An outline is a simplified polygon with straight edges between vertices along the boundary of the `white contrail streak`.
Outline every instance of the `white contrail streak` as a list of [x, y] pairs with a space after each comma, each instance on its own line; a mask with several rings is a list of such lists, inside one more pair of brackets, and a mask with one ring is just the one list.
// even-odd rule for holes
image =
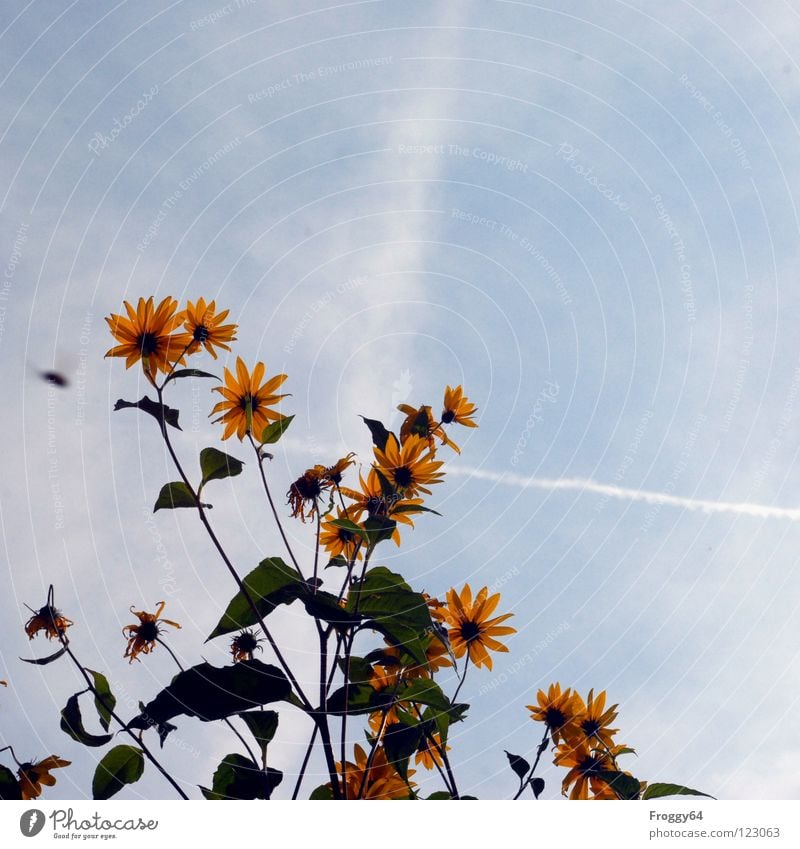
[[594, 493], [616, 499], [672, 506], [705, 513], [729, 513], [764, 518], [774, 518], [800, 522], [800, 509], [784, 508], [752, 503], [715, 501], [683, 497], [661, 492], [628, 488], [600, 483], [590, 479], [572, 478], [553, 479], [536, 477], [526, 477], [510, 473], [500, 473], [467, 467], [451, 467], [448, 472], [461, 476], [486, 480], [523, 489], [537, 489], [551, 491], [565, 490]]

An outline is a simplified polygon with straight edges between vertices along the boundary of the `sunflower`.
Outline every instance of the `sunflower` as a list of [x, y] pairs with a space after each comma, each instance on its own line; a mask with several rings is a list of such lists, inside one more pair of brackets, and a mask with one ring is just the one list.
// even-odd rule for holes
[[128, 301], [123, 302], [128, 318], [116, 314], [106, 317], [111, 333], [120, 344], [109, 350], [105, 357], [126, 357], [126, 369], [142, 359], [144, 372], [153, 382], [159, 370], [168, 374], [176, 363], [184, 363], [183, 356], [186, 346], [181, 341], [181, 337], [171, 334], [184, 320], [184, 312], [176, 313], [178, 302], [169, 296], [155, 308], [153, 296], [147, 299], [139, 298], [136, 310]]
[[[438, 766], [440, 769], [443, 765], [443, 761], [441, 751], [442, 745], [439, 733], [434, 733], [431, 740], [425, 735], [424, 735], [415, 755], [415, 765], [421, 765], [424, 769], [431, 770]], [[445, 746], [445, 751], [450, 751], [451, 746]]]
[[72, 621], [63, 616], [61, 612], [51, 604], [47, 604], [32, 616], [25, 625], [26, 633], [31, 641], [39, 631], [43, 631], [48, 639], [58, 639], [62, 637], [68, 627], [74, 625]]
[[161, 633], [160, 623], [168, 624], [177, 628], [182, 628], [179, 624], [173, 621], [161, 618], [161, 614], [165, 606], [165, 602], [161, 600], [158, 604], [157, 611], [153, 614], [142, 611], [134, 611], [132, 606], [130, 611], [140, 619], [139, 624], [133, 624], [123, 627], [122, 632], [128, 641], [124, 657], [129, 657], [131, 664], [134, 659], [138, 659], [139, 654], [148, 654], [152, 652]]
[[601, 778], [601, 774], [617, 771], [612, 755], [592, 749], [587, 739], [574, 739], [562, 741], [556, 752], [554, 764], [565, 767], [569, 770], [562, 783], [562, 794], [566, 796], [569, 790], [569, 799], [588, 800], [590, 790], [594, 799], [617, 799], [616, 795], [608, 783]]
[[342, 479], [342, 475], [347, 468], [355, 464], [355, 462], [352, 458], [356, 456], [354, 452], [350, 452], [346, 457], [340, 459], [332, 466], [326, 468], [323, 476], [325, 481], [335, 486], [340, 486]]
[[585, 707], [580, 696], [576, 692], [575, 697], [577, 710], [576, 725], [591, 743], [598, 741], [609, 750], [614, 746], [613, 735], [617, 733], [618, 729], [610, 729], [610, 725], [617, 717], [617, 703], [605, 710], [606, 692], [602, 691], [595, 698], [594, 691], [590, 689]]
[[[375, 469], [370, 469], [366, 480], [359, 474], [361, 491], [344, 488], [340, 488], [341, 494], [355, 502], [348, 509], [348, 516], [354, 521], [359, 522], [363, 513], [369, 517], [390, 518], [397, 523], [405, 524], [413, 528], [414, 524], [411, 514], [422, 512], [421, 506], [423, 500], [419, 498], [404, 498], [398, 494], [392, 495], [384, 494], [380, 478]], [[396, 545], [400, 545], [400, 532], [396, 526], [392, 538]]]
[[238, 635], [232, 639], [230, 647], [234, 663], [253, 659], [255, 650], [263, 651], [261, 644], [263, 640], [257, 637], [251, 629], [245, 629]]
[[265, 371], [264, 363], [258, 362], [251, 374], [241, 358], [237, 357], [235, 377], [226, 367], [224, 371], [225, 386], [212, 389], [221, 393], [225, 399], [216, 404], [211, 414], [224, 413], [213, 421], [226, 424], [222, 439], [226, 440], [235, 432], [239, 439], [243, 440], [246, 434], [254, 434], [259, 441], [263, 432], [270, 422], [282, 419], [282, 415], [270, 408], [286, 396], [274, 394], [286, 379], [286, 374], [277, 375], [262, 384]]
[[444, 614], [444, 623], [449, 626], [448, 635], [452, 651], [457, 659], [468, 653], [469, 660], [478, 667], [485, 665], [488, 669], [492, 669], [492, 661], [487, 650], [507, 652], [507, 647], [493, 638], [514, 633], [517, 629], [499, 624], [510, 618], [514, 614], [506, 614], [490, 619], [500, 600], [500, 593], [489, 596], [487, 587], [482, 588], [473, 601], [471, 587], [466, 583], [460, 594], [454, 588], [447, 591], [447, 608]]
[[52, 755], [37, 763], [27, 762], [20, 765], [18, 771], [21, 794], [23, 800], [37, 799], [43, 791], [41, 785], [52, 786], [56, 784], [56, 779], [50, 774], [50, 770], [69, 766], [72, 762], [64, 760], [57, 756]]
[[[342, 557], [348, 561], [355, 559], [362, 560], [360, 541], [355, 533], [344, 528], [336, 526], [332, 517], [327, 517], [322, 526], [320, 536], [320, 543], [331, 558]], [[337, 509], [337, 519], [350, 519], [347, 510]]]
[[225, 310], [217, 314], [215, 300], [206, 305], [205, 299], [201, 297], [195, 304], [188, 300], [184, 316], [184, 327], [186, 332], [176, 336], [175, 343], [186, 348], [186, 353], [190, 355], [198, 351], [203, 347], [213, 358], [217, 359], [215, 347], [228, 351], [232, 350], [227, 343], [236, 341], [235, 334], [238, 326], [234, 324], [222, 325], [230, 310]]
[[578, 726], [578, 718], [584, 707], [579, 695], [568, 688], [562, 692], [559, 682], [550, 685], [547, 693], [539, 689], [537, 696], [538, 705], [527, 705], [527, 709], [532, 712], [531, 717], [534, 721], [544, 722], [550, 732], [554, 744], [558, 743], [559, 739], [565, 740], [569, 737], [573, 736]]
[[418, 435], [427, 439], [429, 447], [434, 452], [436, 448], [435, 437], [438, 437], [443, 445], [448, 445], [460, 455], [460, 448], [447, 435], [439, 422], [435, 420], [430, 406], [424, 405], [417, 408], [402, 403], [396, 408], [407, 416], [400, 427], [400, 441], [402, 445], [410, 435]]
[[[409, 799], [410, 789], [393, 767], [388, 762], [385, 752], [382, 747], [377, 748], [370, 767], [367, 772], [368, 755], [357, 743], [354, 747], [355, 763], [346, 762], [346, 776], [343, 791], [344, 798], [369, 800], [384, 799]], [[341, 776], [342, 766], [337, 763], [337, 770]], [[410, 778], [416, 770], [410, 769], [407, 774]]]
[[427, 486], [441, 482], [443, 475], [439, 470], [443, 463], [434, 459], [435, 453], [431, 451], [426, 439], [416, 434], [411, 434], [401, 446], [394, 434], [390, 434], [383, 449], [374, 448], [378, 469], [402, 495], [412, 497], [418, 492], [431, 493]]
[[464, 396], [462, 386], [460, 385], [453, 389], [449, 386], [446, 387], [441, 421], [445, 424], [455, 423], [470, 427], [479, 427], [472, 417], [479, 409]]

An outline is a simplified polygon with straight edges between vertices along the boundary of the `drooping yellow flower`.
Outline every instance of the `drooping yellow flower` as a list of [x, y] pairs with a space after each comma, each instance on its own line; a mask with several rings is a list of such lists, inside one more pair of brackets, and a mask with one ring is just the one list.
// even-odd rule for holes
[[590, 789], [593, 799], [614, 799], [618, 798], [607, 782], [600, 777], [604, 773], [618, 770], [610, 753], [593, 749], [586, 738], [572, 738], [561, 742], [556, 752], [554, 763], [569, 770], [562, 783], [562, 794], [566, 796], [569, 790], [569, 799], [588, 800]]
[[319, 510], [319, 498], [327, 487], [325, 479], [326, 467], [318, 464], [306, 471], [292, 483], [287, 493], [288, 503], [292, 509], [292, 517], [299, 518], [305, 523], [307, 517], [311, 520]]
[[155, 308], [153, 296], [147, 299], [139, 298], [136, 310], [128, 301], [123, 302], [128, 316], [113, 314], [105, 319], [114, 338], [120, 343], [106, 353], [105, 357], [126, 357], [126, 369], [141, 360], [146, 374], [153, 382], [159, 370], [167, 374], [176, 363], [182, 363], [185, 346], [173, 332], [184, 320], [184, 312], [176, 313], [178, 302], [169, 296]]
[[602, 691], [595, 698], [593, 689], [589, 691], [586, 706], [576, 692], [575, 697], [576, 716], [575, 723], [577, 727], [586, 737], [591, 745], [595, 745], [597, 740], [604, 746], [610, 749], [614, 746], [613, 736], [619, 730], [608, 727], [617, 717], [617, 703], [605, 710], [606, 696], [606, 691]]
[[537, 699], [538, 705], [527, 705], [527, 709], [532, 712], [531, 717], [534, 721], [544, 722], [551, 734], [553, 743], [557, 743], [559, 739], [566, 739], [574, 735], [577, 729], [578, 716], [582, 711], [583, 706], [579, 696], [569, 688], [562, 692], [560, 683], [550, 684], [547, 694], [542, 690], [538, 690]]
[[[357, 743], [354, 747], [355, 763], [347, 762], [345, 784], [343, 794], [348, 800], [361, 798], [367, 800], [386, 799], [407, 799], [410, 794], [410, 789], [387, 759], [382, 746], [377, 749], [371, 765], [367, 772], [368, 755]], [[407, 772], [409, 779], [416, 771], [411, 769]], [[342, 773], [341, 764], [337, 763], [337, 772]]]
[[49, 603], [43, 607], [32, 616], [25, 625], [26, 633], [31, 641], [39, 631], [44, 631], [47, 639], [57, 639], [61, 637], [69, 626], [74, 625], [72, 621], [63, 616], [61, 612]]
[[165, 606], [165, 601], [160, 601], [155, 613], [148, 613], [144, 611], [134, 611], [131, 606], [131, 612], [139, 618], [139, 624], [133, 624], [123, 627], [122, 632], [128, 641], [124, 657], [129, 657], [131, 662], [141, 654], [147, 655], [152, 652], [161, 633], [160, 623], [168, 624], [176, 628], [182, 628], [179, 624], [171, 620], [161, 619], [161, 614]]
[[460, 447], [448, 437], [440, 423], [435, 420], [430, 406], [424, 405], [417, 408], [404, 404], [400, 404], [397, 409], [405, 414], [406, 418], [401, 425], [400, 432], [400, 441], [402, 445], [410, 435], [418, 435], [426, 439], [431, 450], [435, 451], [436, 447], [435, 438], [438, 437], [443, 445], [447, 445], [460, 454]]
[[255, 650], [263, 651], [261, 644], [263, 640], [256, 637], [255, 633], [250, 629], [246, 629], [231, 640], [231, 651], [234, 663], [253, 659]]
[[414, 497], [418, 492], [431, 493], [427, 486], [442, 482], [443, 472], [439, 471], [444, 462], [435, 460], [435, 453], [431, 451], [426, 438], [411, 434], [401, 446], [394, 435], [390, 433], [383, 450], [373, 447], [378, 469], [404, 497]]
[[473, 603], [472, 593], [469, 583], [465, 585], [459, 594], [454, 588], [447, 591], [447, 607], [444, 613], [443, 623], [449, 627], [448, 636], [453, 653], [457, 659], [468, 653], [469, 660], [478, 667], [485, 665], [488, 669], [492, 669], [492, 660], [487, 650], [503, 652], [507, 652], [508, 648], [494, 638], [515, 633], [517, 629], [499, 624], [510, 618], [514, 614], [506, 614], [493, 618], [489, 618], [496, 608], [500, 600], [500, 593], [489, 596], [487, 587], [483, 587], [478, 593]]
[[206, 304], [205, 298], [200, 297], [196, 304], [188, 300], [185, 312], [184, 328], [186, 332], [178, 335], [175, 340], [182, 347], [178, 350], [186, 349], [186, 353], [190, 355], [198, 351], [203, 347], [213, 358], [217, 359], [215, 347], [228, 351], [232, 350], [227, 343], [236, 341], [235, 334], [238, 326], [234, 324], [222, 325], [230, 310], [225, 310], [217, 314], [215, 301]]
[[52, 755], [36, 763], [27, 762], [20, 765], [18, 774], [22, 800], [29, 800], [38, 798], [42, 792], [41, 785], [52, 786], [56, 784], [56, 779], [50, 774], [50, 770], [69, 766], [71, 762]]
[[276, 375], [262, 384], [265, 372], [265, 364], [258, 361], [251, 374], [241, 358], [237, 357], [235, 377], [226, 367], [224, 371], [225, 385], [221, 387], [214, 387], [214, 391], [220, 392], [225, 400], [216, 404], [211, 414], [224, 413], [213, 422], [221, 422], [226, 426], [221, 439], [225, 440], [235, 433], [241, 441], [248, 433], [253, 434], [256, 441], [260, 441], [263, 431], [271, 421], [276, 421], [282, 418], [282, 414], [271, 408], [287, 395], [274, 394], [287, 378], [285, 374]]
[[454, 388], [447, 386], [445, 392], [443, 410], [441, 418], [442, 423], [446, 424], [455, 423], [470, 427], [478, 427], [477, 423], [472, 419], [478, 408], [464, 396], [462, 386], [460, 385]]

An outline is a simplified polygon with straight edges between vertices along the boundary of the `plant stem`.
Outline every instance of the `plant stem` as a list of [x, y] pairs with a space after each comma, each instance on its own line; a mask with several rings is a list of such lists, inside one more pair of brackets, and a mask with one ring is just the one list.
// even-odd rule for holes
[[292, 801], [296, 800], [299, 793], [302, 782], [303, 781], [310, 757], [318, 731], [318, 727], [315, 723], [312, 733], [300, 770], [292, 797]]
[[549, 730], [546, 726], [542, 740], [538, 748], [535, 760], [526, 778], [522, 782], [519, 790], [513, 798], [513, 800], [517, 800], [521, 795], [526, 787], [530, 784], [536, 769], [540, 761], [542, 754], [547, 750]]

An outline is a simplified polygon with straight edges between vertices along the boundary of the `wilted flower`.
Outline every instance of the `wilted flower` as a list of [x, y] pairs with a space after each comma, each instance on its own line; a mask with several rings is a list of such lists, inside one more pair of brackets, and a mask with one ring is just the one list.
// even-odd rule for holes
[[141, 654], [147, 655], [152, 652], [161, 633], [160, 623], [168, 624], [176, 628], [182, 628], [179, 624], [171, 620], [161, 619], [161, 614], [165, 606], [165, 602], [161, 600], [158, 604], [157, 611], [153, 614], [142, 611], [134, 611], [131, 606], [131, 612], [139, 618], [139, 624], [133, 624], [123, 627], [122, 632], [128, 641], [124, 657], [129, 657], [131, 662]]

